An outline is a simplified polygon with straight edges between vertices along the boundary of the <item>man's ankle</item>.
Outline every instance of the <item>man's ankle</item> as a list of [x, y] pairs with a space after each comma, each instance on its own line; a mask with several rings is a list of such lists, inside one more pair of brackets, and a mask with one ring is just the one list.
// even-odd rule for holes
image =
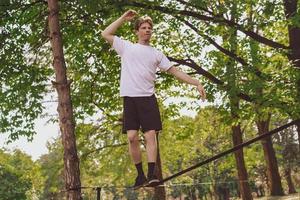
[[145, 176], [144, 173], [142, 165], [142, 162], [135, 164], [136, 169], [138, 174], [138, 178], [139, 177]]
[[148, 171], [147, 176], [149, 177], [154, 175], [155, 173], [155, 162], [148, 162]]

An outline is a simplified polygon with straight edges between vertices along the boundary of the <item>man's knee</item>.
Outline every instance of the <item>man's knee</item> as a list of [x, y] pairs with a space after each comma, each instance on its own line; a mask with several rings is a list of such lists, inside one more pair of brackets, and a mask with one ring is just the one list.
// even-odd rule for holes
[[155, 142], [156, 140], [156, 131], [154, 130], [148, 130], [150, 131], [146, 131], [145, 134], [145, 138], [146, 142]]
[[130, 144], [138, 143], [139, 140], [138, 133], [136, 130], [131, 130], [127, 131], [127, 137]]
[[129, 143], [132, 144], [137, 144], [139, 142], [138, 137], [134, 136], [129, 136], [128, 139]]

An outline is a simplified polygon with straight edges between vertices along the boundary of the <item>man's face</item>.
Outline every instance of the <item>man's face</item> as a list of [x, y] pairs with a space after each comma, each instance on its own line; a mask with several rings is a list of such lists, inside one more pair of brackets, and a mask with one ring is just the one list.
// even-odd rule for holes
[[138, 30], [137, 32], [136, 30], [137, 37], [138, 35], [139, 40], [149, 41], [152, 35], [152, 28], [150, 24], [146, 22], [145, 22], [143, 23], [142, 23]]

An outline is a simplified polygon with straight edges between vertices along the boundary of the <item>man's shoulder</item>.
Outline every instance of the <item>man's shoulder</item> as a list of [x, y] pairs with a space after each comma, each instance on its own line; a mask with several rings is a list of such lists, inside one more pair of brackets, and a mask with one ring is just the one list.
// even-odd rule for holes
[[114, 35], [114, 39], [118, 40], [127, 44], [134, 44], [130, 41], [131, 40], [125, 39], [124, 38], [120, 36]]
[[151, 45], [149, 46], [155, 54], [160, 55], [164, 53], [156, 47]]
[[157, 48], [153, 47], [154, 50], [157, 56], [161, 57], [165, 55], [162, 51], [163, 50], [161, 50]]

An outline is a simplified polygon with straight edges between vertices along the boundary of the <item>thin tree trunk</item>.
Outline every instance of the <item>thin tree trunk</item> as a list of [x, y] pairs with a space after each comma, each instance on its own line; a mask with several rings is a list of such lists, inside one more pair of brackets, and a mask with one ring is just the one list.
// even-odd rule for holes
[[[239, 185], [239, 189], [243, 200], [251, 200], [253, 199], [251, 193], [250, 187], [248, 181], [248, 174], [245, 165], [243, 150], [242, 148], [241, 150], [235, 151], [234, 155], [235, 157], [236, 164], [238, 175], [238, 179], [240, 180]], [[242, 134], [241, 130], [240, 125], [236, 125], [238, 126], [232, 126], [232, 138], [234, 146], [241, 144], [243, 142], [242, 138]]]
[[[272, 141], [270, 137], [262, 141], [263, 149], [264, 153], [264, 157], [266, 161], [267, 169], [267, 175], [269, 180], [270, 180], [269, 184], [271, 193], [273, 195], [283, 195], [283, 193], [280, 176], [279, 175], [277, 162], [274, 149], [273, 148]], [[259, 54], [258, 56], [259, 50], [259, 44], [255, 41], [249, 41], [250, 47], [251, 59], [254, 66], [259, 66], [262, 61], [261, 60]], [[270, 114], [269, 117], [267, 121], [259, 120], [258, 120], [257, 124], [259, 132], [259, 134], [261, 134], [265, 133], [268, 129], [269, 122], [270, 118]], [[256, 77], [251, 81], [255, 81], [257, 83], [258, 87], [256, 87], [256, 94], [260, 96], [264, 96], [264, 92], [263, 85], [264, 85], [261, 79], [260, 79]], [[259, 117], [264, 115], [261, 105], [256, 103], [254, 106], [255, 111]], [[253, 19], [252, 21], [253, 16], [252, 12], [249, 17], [249, 23], [254, 31], [255, 31], [254, 26]], [[267, 127], [263, 126], [267, 124]]]
[[62, 141], [64, 149], [64, 178], [65, 182], [66, 196], [68, 200], [81, 200], [81, 188], [79, 165], [79, 160], [77, 154], [75, 135], [74, 133], [75, 129], [75, 125], [73, 117], [73, 111], [70, 93], [70, 81], [67, 80], [66, 72], [66, 68], [63, 51], [62, 39], [60, 31], [58, 13], [59, 15], [59, 8], [57, 0], [48, 0], [49, 16], [49, 25], [51, 44], [54, 58], [53, 65], [55, 72], [56, 79], [53, 83], [57, 91], [58, 95], [58, 108], [60, 128], [62, 136]]
[[297, 192], [296, 191], [292, 180], [291, 173], [291, 169], [292, 168], [288, 167], [284, 170], [285, 177], [288, 185], [288, 194], [292, 194]]
[[[243, 149], [234, 152], [239, 183], [239, 187], [242, 199], [245, 200], [252, 200], [251, 190], [248, 181], [248, 175], [244, 159]], [[229, 59], [227, 63], [226, 71], [228, 80], [227, 80], [229, 85], [233, 89], [238, 88], [239, 81], [236, 74], [237, 72], [236, 64], [234, 59]], [[238, 121], [240, 117], [238, 112], [240, 108], [239, 105], [239, 100], [238, 95], [235, 90], [231, 90], [233, 91], [229, 91], [229, 99], [231, 116], [235, 123]], [[229, 32], [228, 36], [224, 36], [224, 41], [228, 41], [228, 45], [231, 51], [237, 52], [237, 30], [233, 29], [229, 29], [228, 32]], [[238, 124], [231, 127], [232, 131], [232, 140], [234, 146], [241, 144], [243, 142], [242, 135], [241, 127], [239, 121]], [[230, 12], [232, 19], [230, 20], [235, 21], [237, 17], [237, 3], [232, 5]]]
[[209, 164], [209, 176], [211, 180], [210, 189], [213, 198], [211, 199], [218, 199], [217, 185], [216, 182], [215, 168], [216, 168], [215, 162], [211, 162], [211, 164]]
[[[190, 195], [191, 200], [197, 200], [197, 197], [195, 188], [191, 188], [191, 197]], [[192, 187], [192, 186], [191, 185], [191, 187]]]
[[[271, 195], [284, 195], [284, 194], [281, 182], [281, 178], [279, 174], [278, 164], [272, 142], [271, 137], [262, 140], [262, 144], [263, 148], [264, 156], [266, 163], [267, 171], [267, 175], [269, 183], [270, 191]], [[258, 129], [258, 134], [261, 135], [269, 131], [269, 126], [270, 116], [267, 120], [259, 121], [256, 122]]]
[[296, 124], [297, 133], [298, 137], [298, 150], [300, 154], [300, 122], [299, 120]]
[[[162, 180], [163, 179], [162, 174], [162, 168], [160, 156], [159, 139], [158, 139], [159, 137], [157, 133], [157, 153], [156, 170], [156, 174], [159, 180]], [[165, 187], [155, 187], [154, 199], [163, 200], [167, 199], [166, 198], [166, 194]]]
[[[262, 141], [263, 148], [264, 152], [264, 156], [266, 161], [267, 168], [267, 172], [268, 180], [271, 180], [268, 184], [272, 195], [283, 195], [283, 192], [280, 179], [275, 152], [273, 148], [272, 141], [270, 137]], [[254, 41], [250, 41], [250, 49], [252, 61], [254, 66], [259, 66], [259, 65], [261, 61], [258, 52], [259, 47], [258, 43]], [[258, 120], [257, 124], [259, 132], [259, 134], [261, 134], [265, 133], [268, 129], [269, 121], [271, 119], [266, 120], [268, 121]], [[259, 85], [256, 89], [256, 93], [261, 96], [265, 95], [264, 94], [263, 87], [262, 88], [263, 83], [261, 83], [261, 79], [255, 78], [254, 81], [256, 80], [257, 84]], [[260, 105], [256, 103], [254, 107], [258, 116], [262, 116], [264, 114], [260, 111], [262, 110]], [[249, 18], [249, 23], [253, 25], [252, 18], [252, 13]], [[252, 26], [253, 30], [255, 29]], [[267, 127], [264, 126], [267, 125]], [[270, 114], [269, 117], [270, 118]]]

